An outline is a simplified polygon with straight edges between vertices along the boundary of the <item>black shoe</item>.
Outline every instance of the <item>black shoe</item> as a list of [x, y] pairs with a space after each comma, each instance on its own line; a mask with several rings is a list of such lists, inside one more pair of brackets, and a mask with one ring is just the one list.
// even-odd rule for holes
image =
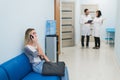
[[84, 49], [84, 46], [82, 46], [81, 49]]
[[84, 48], [84, 46], [81, 47]]
[[86, 46], [86, 48], [89, 48], [89, 46]]
[[93, 47], [93, 49], [97, 49], [97, 47]]
[[97, 47], [97, 49], [100, 49], [100, 47]]

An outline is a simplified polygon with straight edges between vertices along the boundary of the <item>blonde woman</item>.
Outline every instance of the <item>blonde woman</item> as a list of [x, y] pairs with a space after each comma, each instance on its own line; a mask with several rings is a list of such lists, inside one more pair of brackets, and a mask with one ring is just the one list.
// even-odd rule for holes
[[[31, 64], [32, 64], [33, 71], [41, 74], [42, 72], [42, 67], [45, 61], [49, 62], [50, 61], [46, 55], [45, 55], [40, 47], [40, 44], [39, 46], [38, 41], [37, 34], [35, 30], [36, 29], [30, 28], [26, 30], [25, 35], [25, 46], [24, 51], [26, 55], [29, 59]], [[68, 72], [66, 67], [65, 70], [65, 75], [62, 77], [60, 78], [63, 80], [69, 80], [68, 76]], [[40, 55], [41, 57], [42, 58], [39, 57]], [[43, 59], [45, 60], [42, 60]]]

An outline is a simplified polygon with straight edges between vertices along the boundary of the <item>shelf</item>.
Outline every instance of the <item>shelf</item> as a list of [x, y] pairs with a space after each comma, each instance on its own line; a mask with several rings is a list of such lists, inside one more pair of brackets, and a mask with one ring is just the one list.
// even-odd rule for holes
[[72, 24], [62, 24], [62, 26], [72, 26]]
[[62, 17], [62, 19], [72, 19], [72, 17]]
[[72, 10], [62, 10], [62, 12], [72, 12]]
[[73, 38], [64, 38], [61, 40], [71, 40]]
[[61, 33], [72, 33], [72, 31], [64, 31]]

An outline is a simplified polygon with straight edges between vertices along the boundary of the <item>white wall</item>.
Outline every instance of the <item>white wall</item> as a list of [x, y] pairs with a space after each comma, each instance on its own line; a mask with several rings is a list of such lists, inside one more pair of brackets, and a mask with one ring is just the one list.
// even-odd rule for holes
[[117, 0], [110, 0], [112, 1], [108, 0], [102, 0], [104, 1], [98, 0], [61, 0], [64, 1], [74, 1], [75, 3], [75, 42], [77, 45], [80, 41], [80, 21], [79, 23], [80, 19], [80, 5], [83, 4], [98, 4], [99, 8], [102, 12], [103, 16], [104, 19], [105, 17], [104, 25], [102, 27], [103, 34], [102, 35], [102, 39], [104, 39], [106, 35], [105, 30], [106, 27], [115, 27], [116, 23], [116, 19], [117, 15], [116, 17], [117, 11], [117, 5], [116, 7], [117, 3]]
[[0, 0], [0, 32], [0, 64], [13, 57], [21, 53], [22, 51], [24, 39], [24, 33], [27, 28], [32, 27], [36, 29], [39, 38], [39, 42], [41, 45], [44, 51], [44, 45], [45, 27], [45, 21], [48, 19], [54, 19], [54, 0]]
[[117, 59], [119, 63], [120, 66], [120, 7], [119, 3], [120, 5], [120, 0], [116, 0], [118, 1], [117, 8], [118, 12], [117, 10], [117, 24], [116, 31], [115, 36], [116, 34], [115, 39], [115, 51], [117, 58]]

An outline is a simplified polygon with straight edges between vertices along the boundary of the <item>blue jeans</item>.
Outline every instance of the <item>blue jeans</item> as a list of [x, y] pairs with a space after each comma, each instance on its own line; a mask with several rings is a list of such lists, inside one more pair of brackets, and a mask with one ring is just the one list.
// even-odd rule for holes
[[[33, 64], [33, 71], [41, 74], [42, 72], [43, 63], [46, 61], [41, 61], [41, 62], [37, 64]], [[65, 69], [65, 75], [61, 77], [61, 80], [69, 80], [68, 70], [66, 66]]]

